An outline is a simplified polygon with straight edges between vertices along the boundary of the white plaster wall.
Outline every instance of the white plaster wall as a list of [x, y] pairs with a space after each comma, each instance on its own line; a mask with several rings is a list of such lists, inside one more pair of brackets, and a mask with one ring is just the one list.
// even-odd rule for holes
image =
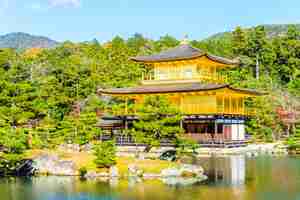
[[244, 140], [245, 138], [245, 125], [243, 124], [239, 124], [238, 127], [239, 136], [239, 140]]
[[239, 140], [239, 127], [238, 126], [240, 125], [237, 124], [233, 124], [231, 125], [232, 129], [232, 140]]

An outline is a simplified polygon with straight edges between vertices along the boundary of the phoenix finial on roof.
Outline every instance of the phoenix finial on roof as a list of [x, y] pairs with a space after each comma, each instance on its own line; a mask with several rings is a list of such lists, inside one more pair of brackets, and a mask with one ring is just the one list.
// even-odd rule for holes
[[186, 45], [189, 44], [188, 34], [185, 34], [183, 39], [180, 44], [182, 45]]

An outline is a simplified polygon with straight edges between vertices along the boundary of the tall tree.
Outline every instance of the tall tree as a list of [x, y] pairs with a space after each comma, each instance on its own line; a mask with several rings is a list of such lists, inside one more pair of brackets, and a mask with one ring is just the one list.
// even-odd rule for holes
[[247, 40], [245, 31], [240, 27], [238, 26], [232, 33], [232, 38], [233, 52], [235, 56], [239, 56], [244, 55], [246, 54], [247, 46]]

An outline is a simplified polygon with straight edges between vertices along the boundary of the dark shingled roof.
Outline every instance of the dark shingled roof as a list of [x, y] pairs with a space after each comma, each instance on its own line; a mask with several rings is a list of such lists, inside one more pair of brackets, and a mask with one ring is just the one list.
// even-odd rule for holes
[[239, 92], [255, 95], [263, 95], [264, 93], [249, 89], [244, 89], [234, 88], [232, 87], [228, 84], [211, 84], [191, 83], [186, 83], [182, 84], [172, 84], [150, 85], [143, 85], [135, 87], [125, 88], [102, 89], [97, 90], [101, 94], [121, 95], [138, 94], [156, 94], [171, 93], [190, 92], [205, 91], [221, 89], [226, 88]]
[[232, 65], [238, 64], [239, 62], [235, 60], [232, 60], [213, 55], [207, 53], [202, 51], [202, 50], [195, 48], [187, 44], [182, 44], [177, 47], [169, 49], [165, 51], [160, 52], [160, 53], [147, 56], [140, 56], [132, 57], [131, 60], [138, 62], [158, 62], [177, 61], [191, 59], [198, 58], [204, 56], [205, 56], [214, 61], [219, 62], [223, 64]]

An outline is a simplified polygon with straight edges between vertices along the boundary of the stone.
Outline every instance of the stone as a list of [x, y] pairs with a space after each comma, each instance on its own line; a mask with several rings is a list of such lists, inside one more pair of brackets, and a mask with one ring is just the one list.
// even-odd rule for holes
[[181, 171], [179, 169], [175, 168], [166, 168], [168, 169], [163, 169], [161, 172], [161, 177], [177, 177], [181, 176]]
[[128, 165], [128, 174], [129, 172], [128, 176], [141, 177], [143, 175], [143, 171], [138, 168], [135, 164], [132, 164]]
[[85, 178], [91, 180], [95, 179], [108, 178], [110, 176], [109, 173], [105, 172], [102, 172], [98, 173], [94, 171], [89, 171], [85, 176]]
[[57, 156], [45, 154], [42, 154], [34, 159], [34, 161], [33, 165], [37, 171], [37, 173], [46, 174], [50, 171], [55, 167], [55, 163], [59, 160]]
[[162, 170], [161, 174], [163, 183], [173, 186], [181, 186], [192, 185], [199, 182], [204, 180], [208, 178], [204, 174], [203, 176], [204, 171], [202, 167], [197, 165], [183, 164], [176, 168], [170, 168]]
[[110, 177], [118, 177], [119, 175], [118, 168], [115, 166], [111, 166], [109, 170], [109, 173]]
[[180, 168], [180, 172], [181, 176], [187, 175], [188, 174], [192, 176], [199, 177], [201, 177], [203, 175], [204, 171], [202, 167], [197, 165], [183, 164]]
[[52, 174], [59, 175], [71, 176], [78, 175], [78, 173], [76, 169], [75, 163], [72, 161], [58, 161], [55, 165], [55, 167], [53, 171], [52, 170]]
[[81, 147], [81, 151], [85, 152], [89, 152], [93, 150], [93, 145], [89, 143], [87, 144], [86, 144]]
[[164, 184], [171, 186], [186, 186], [193, 185], [202, 181], [208, 178], [205, 176], [201, 176], [203, 177], [195, 178], [189, 178], [177, 177], [173, 177], [163, 178], [161, 179]]
[[192, 176], [193, 177], [202, 177], [204, 171], [202, 167], [197, 165], [183, 164], [176, 168], [168, 168], [161, 171], [161, 177], [180, 177], [184, 176], [188, 174]]
[[136, 184], [142, 182], [142, 179], [139, 177], [128, 177], [128, 186], [133, 188]]
[[61, 160], [55, 155], [43, 154], [34, 159], [34, 163], [33, 165], [34, 167], [37, 171], [37, 173], [42, 174], [62, 175], [70, 176], [77, 175], [78, 175], [78, 171], [76, 170], [76, 166], [74, 162], [72, 161]]

